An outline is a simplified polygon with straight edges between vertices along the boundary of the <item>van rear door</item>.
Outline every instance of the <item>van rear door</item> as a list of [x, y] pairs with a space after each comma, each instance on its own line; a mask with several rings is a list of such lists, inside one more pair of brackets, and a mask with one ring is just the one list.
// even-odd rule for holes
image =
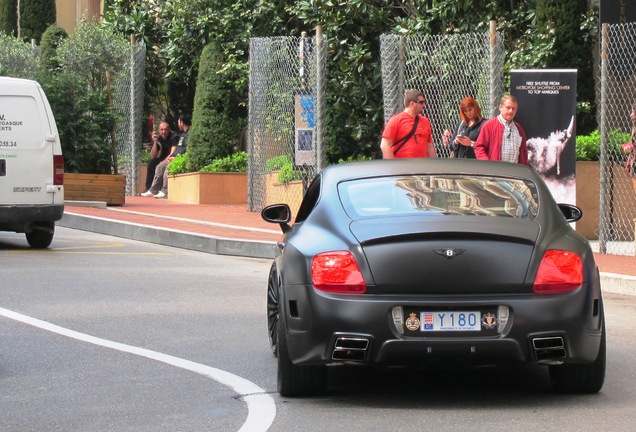
[[37, 83], [25, 80], [13, 80], [8, 86], [0, 80], [2, 91], [0, 95], [0, 171], [0, 204], [35, 205], [49, 205], [57, 203], [56, 195], [59, 191], [63, 198], [63, 189], [54, 187], [54, 169], [53, 158], [55, 147], [59, 147], [56, 127], [49, 107]]

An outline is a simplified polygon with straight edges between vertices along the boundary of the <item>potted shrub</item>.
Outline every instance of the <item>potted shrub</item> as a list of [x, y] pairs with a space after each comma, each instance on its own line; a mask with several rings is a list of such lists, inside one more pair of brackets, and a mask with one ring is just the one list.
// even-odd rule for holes
[[[599, 217], [600, 175], [600, 167], [599, 160], [601, 151], [601, 138], [599, 130], [595, 130], [588, 135], [579, 135], [576, 139], [576, 202], [586, 216], [576, 223], [576, 231], [588, 239], [593, 240], [598, 238], [597, 232]], [[607, 152], [610, 160], [609, 169], [609, 175], [612, 179], [614, 191], [622, 196], [626, 195], [631, 186], [623, 172], [621, 144], [632, 139], [630, 134], [615, 130], [611, 130], [608, 135], [608, 145]]]
[[203, 167], [197, 172], [187, 172], [188, 160], [188, 152], [173, 159], [169, 166], [168, 189], [168, 199], [172, 201], [197, 204], [225, 204], [229, 205], [242, 204], [247, 204], [247, 152], [238, 152], [226, 157], [217, 159], [212, 163]]
[[288, 203], [294, 215], [297, 211], [304, 195], [302, 179], [304, 174], [300, 171], [295, 169], [291, 157], [287, 155], [280, 155], [267, 160], [265, 166], [266, 177], [265, 186], [265, 205], [280, 203]]

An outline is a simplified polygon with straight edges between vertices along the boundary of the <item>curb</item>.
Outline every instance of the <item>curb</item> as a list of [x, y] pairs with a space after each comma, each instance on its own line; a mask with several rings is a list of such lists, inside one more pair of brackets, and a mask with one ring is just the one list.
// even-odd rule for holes
[[62, 218], [57, 224], [58, 226], [114, 236], [129, 239], [213, 254], [256, 258], [273, 259], [276, 255], [276, 244], [272, 242], [252, 240], [238, 240], [192, 233], [176, 230], [170, 230], [147, 225], [116, 221], [95, 217], [65, 213]]
[[600, 278], [601, 286], [603, 292], [608, 292], [626, 295], [636, 295], [636, 277], [634, 276], [611, 273], [606, 273], [600, 272]]
[[81, 201], [65, 200], [64, 204], [67, 206], [86, 207], [102, 209], [107, 209], [107, 203], [102, 201]]

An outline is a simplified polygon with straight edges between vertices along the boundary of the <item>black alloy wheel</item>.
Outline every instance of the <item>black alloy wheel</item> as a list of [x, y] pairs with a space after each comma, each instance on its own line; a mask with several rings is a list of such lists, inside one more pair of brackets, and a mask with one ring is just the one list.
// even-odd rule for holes
[[275, 357], [278, 357], [278, 331], [280, 310], [279, 309], [279, 287], [278, 274], [275, 263], [273, 264], [270, 270], [267, 289], [267, 313], [268, 331], [270, 347]]
[[553, 389], [559, 393], [591, 394], [599, 392], [603, 388], [606, 368], [606, 336], [605, 323], [603, 318], [602, 323], [601, 337], [598, 355], [594, 362], [587, 364], [567, 364], [549, 367], [550, 377]]
[[285, 332], [284, 317], [280, 317], [278, 328], [277, 385], [280, 396], [287, 397], [318, 396], [324, 395], [327, 391], [328, 375], [327, 366], [322, 365], [300, 366], [294, 364], [290, 359]]

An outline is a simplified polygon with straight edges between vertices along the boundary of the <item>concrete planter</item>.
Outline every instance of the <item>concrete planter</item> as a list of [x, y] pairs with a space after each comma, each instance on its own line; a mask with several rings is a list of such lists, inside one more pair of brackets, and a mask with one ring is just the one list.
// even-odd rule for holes
[[[576, 231], [590, 240], [597, 240], [600, 214], [600, 163], [596, 161], [576, 161], [576, 202], [583, 212], [583, 218], [576, 225]], [[628, 227], [616, 231], [616, 241], [634, 241], [634, 235], [631, 229], [634, 223], [634, 215], [632, 209], [636, 208], [636, 197], [634, 193], [632, 180], [625, 174], [624, 167], [619, 164], [614, 164], [606, 180], [611, 188], [614, 205], [612, 206], [608, 203], [612, 211], [611, 217], [615, 225], [619, 227]]]
[[137, 194], [139, 194], [146, 191], [145, 186], [146, 177], [147, 173], [147, 164], [143, 162], [140, 166], [138, 173], [136, 190]]
[[222, 204], [234, 205], [239, 204], [247, 204], [247, 173], [204, 173], [194, 172], [169, 176], [168, 181], [168, 199], [171, 201], [196, 204], [213, 204], [217, 205]]
[[70, 201], [95, 201], [106, 202], [107, 205], [116, 206], [125, 204], [126, 182], [126, 175], [104, 174], [86, 174], [64, 173], [64, 190], [65, 200]]
[[583, 212], [583, 217], [580, 221], [576, 223], [576, 231], [589, 240], [594, 240], [598, 239], [599, 205], [600, 183], [599, 185], [600, 171], [598, 161], [576, 161], [576, 204]]
[[265, 189], [266, 189], [265, 206], [280, 203], [285, 203], [289, 205], [292, 211], [294, 216], [298, 210], [303, 197], [303, 188], [302, 181], [294, 181], [287, 183], [282, 183], [278, 182], [278, 171], [274, 171], [266, 174]]

